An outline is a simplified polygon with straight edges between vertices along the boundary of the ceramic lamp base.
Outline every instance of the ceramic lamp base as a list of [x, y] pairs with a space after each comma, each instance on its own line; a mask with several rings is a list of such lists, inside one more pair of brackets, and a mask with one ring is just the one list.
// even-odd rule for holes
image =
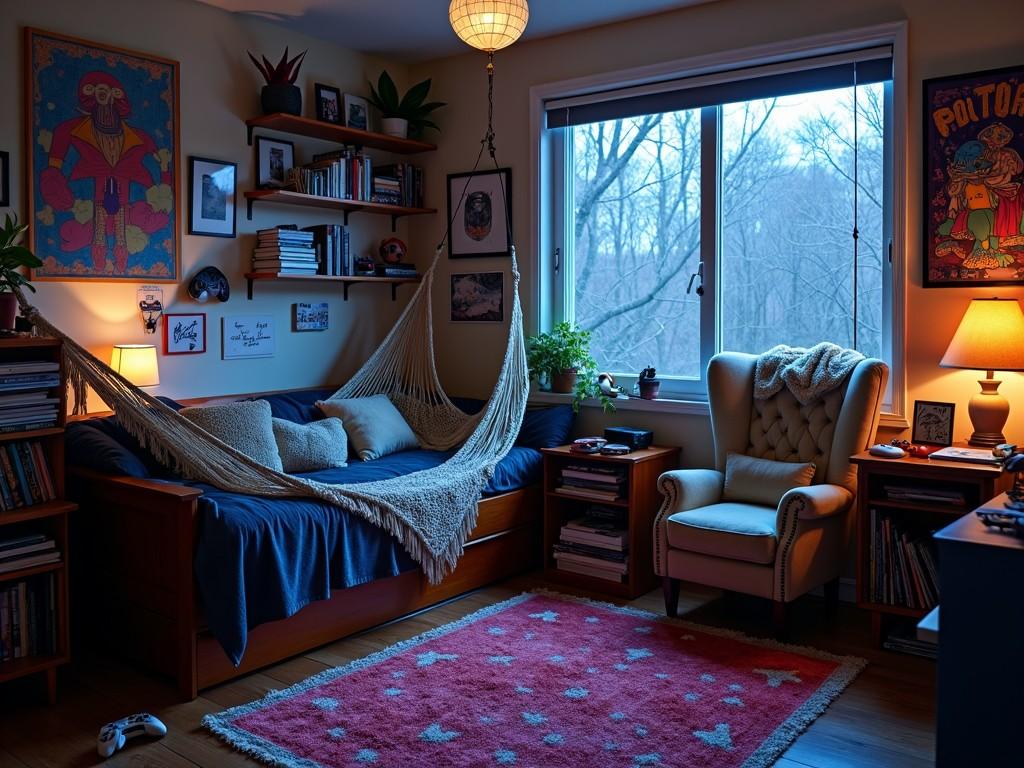
[[997, 391], [1001, 381], [990, 378], [979, 380], [981, 391], [972, 397], [967, 407], [974, 431], [968, 441], [969, 445], [976, 446], [992, 447], [1006, 442], [1002, 430], [1006, 423], [1009, 413], [1009, 402]]

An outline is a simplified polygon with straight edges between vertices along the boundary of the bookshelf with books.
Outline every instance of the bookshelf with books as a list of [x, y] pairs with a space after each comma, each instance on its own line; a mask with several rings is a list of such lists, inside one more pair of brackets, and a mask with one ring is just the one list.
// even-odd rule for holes
[[69, 660], [67, 595], [68, 516], [77, 506], [64, 500], [64, 440], [66, 376], [61, 364], [61, 341], [54, 339], [27, 337], [0, 338], [0, 686], [13, 679], [32, 674], [45, 674], [50, 703], [56, 699], [56, 668]]
[[678, 467], [679, 448], [653, 447], [618, 456], [572, 453], [567, 446], [541, 450], [544, 455], [544, 556], [545, 577], [553, 581], [621, 597], [636, 597], [655, 587], [656, 579], [653, 571], [652, 526], [661, 498], [656, 486], [657, 478], [662, 472]]
[[934, 650], [916, 641], [905, 625], [923, 617], [940, 602], [936, 549], [932, 534], [1009, 487], [1012, 477], [1003, 473], [998, 465], [930, 457], [920, 458], [885, 459], [862, 452], [850, 458], [858, 469], [856, 537], [856, 573], [858, 606], [871, 611], [874, 638], [887, 649], [932, 656]]

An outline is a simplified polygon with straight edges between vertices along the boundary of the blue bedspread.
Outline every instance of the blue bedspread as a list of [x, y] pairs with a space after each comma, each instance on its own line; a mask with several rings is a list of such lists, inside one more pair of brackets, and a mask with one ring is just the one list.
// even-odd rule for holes
[[[395, 538], [358, 517], [323, 502], [301, 498], [273, 499], [227, 492], [202, 483], [188, 483], [204, 490], [199, 500], [199, 531], [195, 560], [195, 575], [211, 631], [235, 665], [239, 663], [245, 651], [247, 630], [262, 623], [288, 617], [312, 602], [330, 597], [332, 591], [392, 576], [417, 567]], [[68, 462], [99, 471], [141, 477], [161, 477], [187, 483], [166, 474], [112, 418], [70, 424], [67, 435]], [[572, 411], [566, 406], [529, 412], [520, 434], [520, 441], [498, 465], [484, 496], [502, 493], [541, 481], [542, 457], [537, 448], [564, 443], [572, 424]], [[368, 463], [351, 458], [348, 467], [323, 470], [301, 475], [330, 483], [358, 483], [396, 477], [440, 465], [452, 452], [414, 450], [393, 454]], [[305, 423], [320, 417], [312, 402], [331, 393], [325, 390], [269, 396], [274, 416]], [[460, 401], [459, 406], [471, 412], [478, 403]]]

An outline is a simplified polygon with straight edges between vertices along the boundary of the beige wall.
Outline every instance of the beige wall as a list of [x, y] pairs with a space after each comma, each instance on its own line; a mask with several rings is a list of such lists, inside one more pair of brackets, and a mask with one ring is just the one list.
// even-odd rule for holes
[[[855, 3], [822, 3], [818, 0], [722, 0], [710, 4], [534, 42], [521, 42], [497, 54], [495, 123], [501, 164], [513, 167], [515, 232], [523, 278], [527, 331], [536, 331], [537, 308], [529, 302], [536, 276], [530, 221], [530, 147], [528, 94], [530, 86], [727, 50], [903, 20], [909, 20], [910, 164], [908, 182], [907, 305], [908, 409], [916, 398], [957, 402], [956, 437], [963, 440], [970, 431], [965, 402], [977, 388], [974, 372], [942, 370], [936, 366], [970, 297], [996, 294], [993, 289], [922, 289], [920, 272], [921, 78], [1023, 63], [1024, 38], [1019, 3], [981, 0], [968, 6], [948, 0], [860, 0]], [[484, 55], [472, 53], [413, 67], [412, 77], [433, 76], [437, 98], [451, 104], [441, 115], [443, 137], [440, 151], [426, 162], [429, 195], [443, 201], [445, 173], [470, 169], [486, 123]], [[470, 383], [483, 392], [503, 342], [501, 330], [486, 326], [461, 327], [445, 333], [446, 320], [438, 321], [442, 380], [452, 388]], [[581, 431], [596, 431], [607, 421], [653, 427], [659, 441], [684, 445], [685, 464], [698, 465], [711, 462], [707, 421], [702, 417], [622, 413], [606, 419], [595, 409], [586, 409]], [[1024, 375], [1007, 372], [1002, 390], [1014, 405], [1006, 436], [1024, 441]], [[459, 269], [495, 269], [501, 262], [492, 259], [453, 263]], [[434, 234], [443, 223], [424, 220], [413, 224], [414, 236]], [[445, 280], [439, 278], [436, 307], [441, 311], [447, 298]], [[1000, 288], [998, 295], [1023, 297], [1022, 290]]]
[[[208, 312], [208, 352], [203, 355], [161, 358], [161, 395], [190, 396], [271, 390], [341, 382], [373, 350], [402, 307], [409, 289], [393, 304], [386, 288], [356, 286], [346, 304], [337, 291], [306, 284], [296, 287], [258, 285], [254, 302], [246, 300], [243, 278], [257, 228], [292, 222], [302, 225], [331, 221], [331, 214], [279, 206], [257, 206], [253, 222], [245, 219], [244, 206], [238, 211], [236, 240], [187, 235], [187, 156], [198, 155], [237, 163], [239, 193], [252, 187], [255, 165], [253, 149], [246, 145], [244, 119], [259, 113], [259, 88], [263, 80], [245, 55], [246, 48], [276, 60], [286, 44], [293, 53], [310, 48], [300, 75], [306, 114], [312, 114], [312, 83], [336, 84], [343, 91], [366, 94], [366, 77], [376, 77], [385, 62], [188, 0], [132, 2], [128, 0], [0, 0], [0, 70], [7, 72], [9, 86], [0, 97], [0, 147], [12, 155], [13, 210], [23, 217], [28, 212], [23, 196], [22, 27], [32, 26], [179, 60], [181, 76], [181, 140], [182, 284], [163, 286], [169, 310]], [[45, 315], [105, 360], [113, 343], [159, 340], [161, 335], [145, 336], [135, 302], [137, 284], [42, 282], [35, 300]], [[220, 318], [226, 314], [269, 313], [275, 318], [279, 349], [273, 359], [220, 360]], [[216, 265], [229, 276], [233, 293], [230, 303], [196, 304], [186, 294], [187, 279], [205, 265]], [[330, 331], [298, 334], [290, 332], [291, 303], [309, 300], [330, 303]], [[373, 248], [390, 230], [389, 219], [356, 215], [351, 218], [354, 248], [358, 254]], [[298, 162], [329, 145], [294, 136]], [[406, 81], [406, 66], [386, 63], [400, 85]]]

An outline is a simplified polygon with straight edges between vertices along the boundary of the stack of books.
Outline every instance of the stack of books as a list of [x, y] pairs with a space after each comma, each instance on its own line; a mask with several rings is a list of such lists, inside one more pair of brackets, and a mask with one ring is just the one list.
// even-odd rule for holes
[[0, 510], [5, 511], [52, 501], [57, 498], [56, 490], [42, 445], [37, 441], [13, 441], [0, 446]]
[[305, 194], [341, 199], [348, 199], [360, 201], [370, 201], [372, 196], [372, 159], [352, 147], [345, 147], [335, 151], [314, 155], [314, 162], [301, 166], [296, 166], [289, 171], [289, 181], [296, 191]]
[[34, 533], [0, 540], [0, 574], [61, 561], [60, 553], [56, 548], [54, 540], [41, 533]]
[[414, 264], [398, 262], [400, 263], [379, 264], [375, 265], [374, 272], [376, 276], [387, 277], [415, 277], [419, 274]]
[[556, 492], [574, 496], [580, 496], [602, 501], [615, 501], [625, 497], [626, 468], [591, 463], [587, 464], [568, 464], [561, 470], [559, 484], [556, 488]]
[[407, 207], [423, 207], [423, 173], [422, 168], [408, 163], [400, 163], [379, 167], [373, 176], [371, 201]]
[[317, 253], [313, 245], [314, 233], [307, 231], [303, 231], [293, 228], [277, 227], [258, 231], [257, 246], [253, 253], [252, 266], [254, 272], [269, 272], [279, 274], [318, 274]]
[[938, 646], [934, 643], [918, 639], [913, 624], [902, 624], [894, 628], [882, 643], [884, 649], [911, 654], [933, 659], [938, 658]]
[[349, 230], [346, 226], [335, 224], [323, 224], [304, 228], [303, 231], [312, 233], [313, 237], [312, 245], [316, 253], [317, 267], [317, 274], [333, 276], [344, 276], [353, 274], [353, 270]]
[[0, 364], [0, 433], [52, 427], [57, 423], [59, 398], [51, 395], [47, 390], [60, 384], [60, 367], [57, 361], [23, 361]]
[[55, 585], [52, 573], [0, 587], [0, 663], [23, 657], [53, 654], [57, 648], [57, 631], [55, 617]]
[[934, 502], [952, 506], [965, 506], [967, 502], [963, 492], [953, 489], [947, 489], [939, 487], [926, 487], [907, 485], [893, 485], [885, 484], [884, 488], [887, 498], [896, 501], [913, 501]]
[[895, 605], [903, 605], [913, 609], [928, 610], [938, 603], [938, 579], [937, 562], [930, 534], [926, 532], [913, 532], [899, 527], [893, 519], [872, 509], [870, 513], [872, 544], [869, 566], [869, 597], [874, 602]]
[[557, 569], [622, 583], [628, 575], [628, 532], [622, 510], [594, 505], [585, 516], [568, 521], [560, 530], [560, 541], [552, 547]]

